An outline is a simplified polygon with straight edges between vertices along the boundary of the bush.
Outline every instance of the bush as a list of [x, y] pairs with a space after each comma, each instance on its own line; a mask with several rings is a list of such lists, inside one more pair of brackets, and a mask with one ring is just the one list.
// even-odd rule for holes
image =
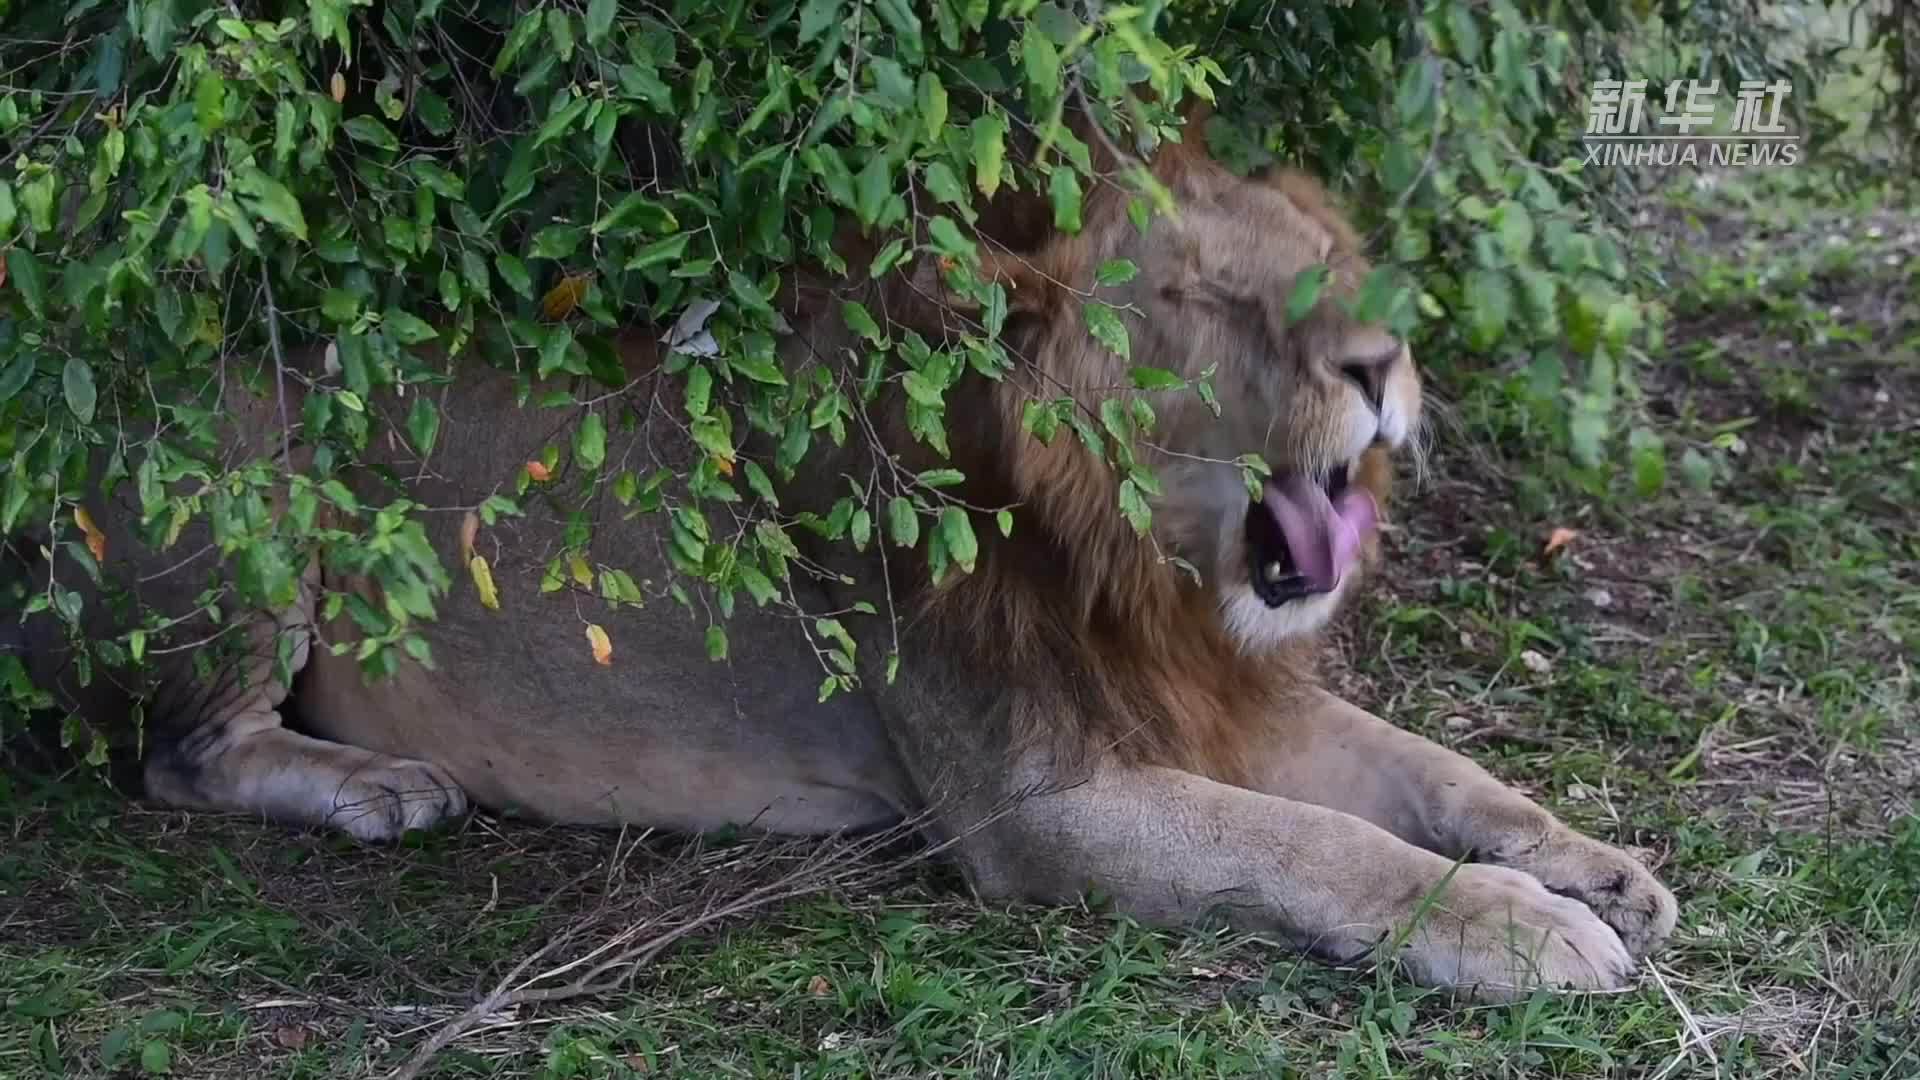
[[[1062, 122], [1066, 109], [1089, 109], [1113, 141], [1133, 148], [1180, 136], [1175, 108], [1189, 97], [1221, 99], [1208, 133], [1218, 155], [1239, 167], [1302, 161], [1349, 195], [1383, 260], [1357, 303], [1405, 332], [1447, 385], [1538, 454], [1597, 484], [1623, 459], [1644, 477], [1661, 453], [1650, 431], [1624, 435], [1615, 419], [1638, 362], [1661, 339], [1618, 232], [1631, 181], [1578, 168], [1586, 84], [1626, 63], [1647, 5], [1544, 2], [1066, 4], [1028, 0], [829, 0], [631, 5], [619, 0], [204, 2], [177, 0], [21, 4], [2, 4], [8, 82], [0, 107], [12, 168], [0, 181], [0, 460], [0, 528], [93, 573], [92, 525], [73, 511], [95, 461], [140, 492], [145, 538], [165, 548], [190, 518], [209, 519], [233, 574], [219, 608], [284, 600], [312, 551], [374, 575], [396, 602], [364, 619], [360, 657], [374, 673], [426, 652], [417, 630], [451, 577], [419, 537], [411, 502], [362, 508], [334, 477], [378, 432], [362, 405], [377, 390], [458, 378], [456, 367], [416, 351], [429, 341], [472, 361], [577, 377], [578, 397], [529, 404], [571, 416], [572, 431], [554, 444], [623, 503], [671, 515], [697, 541], [710, 506], [760, 491], [799, 465], [819, 438], [843, 439], [855, 406], [839, 386], [781, 370], [773, 296], [797, 261], [839, 262], [827, 243], [843, 217], [881, 237], [873, 274], [924, 251], [969, 260], [978, 197], [1020, 191], [1071, 230], [1094, 177], [1090, 152]], [[687, 479], [692, 501], [665, 500], [651, 478], [611, 473], [595, 454], [607, 418], [578, 404], [621, 384], [605, 342], [618, 324], [672, 322], [692, 310], [713, 347], [672, 361], [692, 382], [684, 419], [708, 458]], [[965, 562], [969, 525], [928, 485], [745, 536], [734, 552], [693, 543], [675, 565], [682, 597], [704, 590], [720, 611], [767, 588], [788, 528], [809, 527], [836, 539], [887, 527], [922, 536], [934, 563]], [[326, 342], [339, 365], [289, 421], [320, 453], [293, 476], [264, 462], [226, 464], [211, 445], [223, 379], [296, 377], [258, 358]], [[913, 382], [918, 434], [941, 446], [943, 389], [995, 361], [986, 339], [892, 351], [883, 374]], [[1667, 27], [1701, 26], [1718, 46], [1700, 66], [1745, 77], [1793, 71], [1725, 17], [1741, 0], [1661, 4]], [[8, 607], [55, 610], [78, 627], [79, 594], [13, 588]], [[402, 437], [430, 447], [440, 422], [429, 394], [415, 393]], [[104, 661], [137, 659], [161, 624], [91, 644]], [[780, 437], [775, 461], [737, 461], [733, 448], [747, 426]], [[42, 701], [3, 657], [15, 702]], [[291, 484], [291, 515], [266, 512], [276, 484]], [[1140, 176], [1121, 175], [1152, 206], [1163, 201]], [[322, 503], [344, 512], [333, 528], [314, 524]], [[483, 514], [517, 512], [502, 495]]]

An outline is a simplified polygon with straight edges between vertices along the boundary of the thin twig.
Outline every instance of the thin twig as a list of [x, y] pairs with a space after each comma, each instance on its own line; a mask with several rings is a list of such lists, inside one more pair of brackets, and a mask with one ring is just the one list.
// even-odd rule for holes
[[271, 286], [269, 269], [263, 263], [262, 272], [262, 283], [266, 308], [268, 332], [274, 362], [276, 402], [281, 431], [282, 453], [282, 462], [285, 467], [292, 468], [292, 459], [290, 447], [290, 425], [287, 414], [284, 385], [285, 369], [285, 360], [278, 322], [278, 311]]

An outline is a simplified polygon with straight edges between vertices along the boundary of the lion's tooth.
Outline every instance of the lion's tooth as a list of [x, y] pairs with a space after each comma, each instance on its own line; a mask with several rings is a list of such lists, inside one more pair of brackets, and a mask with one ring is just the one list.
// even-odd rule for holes
[[1284, 576], [1284, 568], [1278, 560], [1267, 562], [1263, 569], [1263, 575], [1267, 583], [1276, 584], [1281, 581]]

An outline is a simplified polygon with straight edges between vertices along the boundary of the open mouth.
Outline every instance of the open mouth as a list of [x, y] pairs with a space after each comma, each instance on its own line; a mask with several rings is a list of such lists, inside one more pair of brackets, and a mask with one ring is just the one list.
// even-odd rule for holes
[[1261, 500], [1249, 506], [1246, 522], [1252, 589], [1268, 607], [1275, 608], [1298, 599], [1334, 591], [1356, 563], [1363, 540], [1377, 527], [1378, 511], [1370, 492], [1349, 485], [1349, 469], [1344, 463], [1321, 475], [1296, 470], [1276, 473], [1267, 479]]

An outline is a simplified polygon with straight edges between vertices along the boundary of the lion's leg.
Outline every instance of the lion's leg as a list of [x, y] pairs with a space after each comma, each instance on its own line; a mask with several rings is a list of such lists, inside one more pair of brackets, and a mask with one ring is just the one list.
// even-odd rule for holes
[[1450, 858], [1473, 857], [1476, 861], [1525, 871], [1554, 892], [1583, 901], [1613, 927], [1636, 957], [1657, 949], [1674, 927], [1678, 909], [1670, 892], [1636, 859], [1615, 847], [1577, 833], [1536, 803], [1506, 786], [1470, 760], [1327, 694], [1308, 707], [1286, 716], [1273, 752], [1257, 764], [1253, 786], [1261, 791], [1336, 809], [1370, 821], [1408, 842]]
[[1240, 927], [1280, 934], [1315, 955], [1338, 962], [1359, 960], [1382, 941], [1411, 927], [1397, 956], [1414, 978], [1426, 984], [1470, 988], [1496, 999], [1533, 985], [1615, 989], [1626, 982], [1634, 963], [1615, 933], [1579, 902], [1554, 895], [1529, 876], [1499, 867], [1455, 864], [1349, 814], [1254, 792], [1172, 769], [1105, 767], [1084, 778], [1033, 790], [959, 845], [978, 887], [987, 894], [1017, 894], [1048, 901], [1069, 901], [1092, 889], [1111, 897], [1122, 911], [1151, 922], [1175, 925], [1217, 915]]
[[314, 574], [302, 586], [300, 602], [276, 618], [262, 618], [246, 628], [241, 653], [220, 663], [211, 677], [195, 677], [189, 669], [176, 672], [153, 704], [158, 733], [143, 774], [149, 796], [171, 805], [256, 813], [285, 824], [336, 827], [364, 840], [394, 839], [409, 829], [426, 828], [465, 812], [466, 796], [445, 771], [429, 763], [393, 757], [306, 736], [283, 728], [279, 710], [289, 690], [274, 674], [276, 652], [284, 639], [290, 644], [290, 672], [304, 668], [312, 647]]

